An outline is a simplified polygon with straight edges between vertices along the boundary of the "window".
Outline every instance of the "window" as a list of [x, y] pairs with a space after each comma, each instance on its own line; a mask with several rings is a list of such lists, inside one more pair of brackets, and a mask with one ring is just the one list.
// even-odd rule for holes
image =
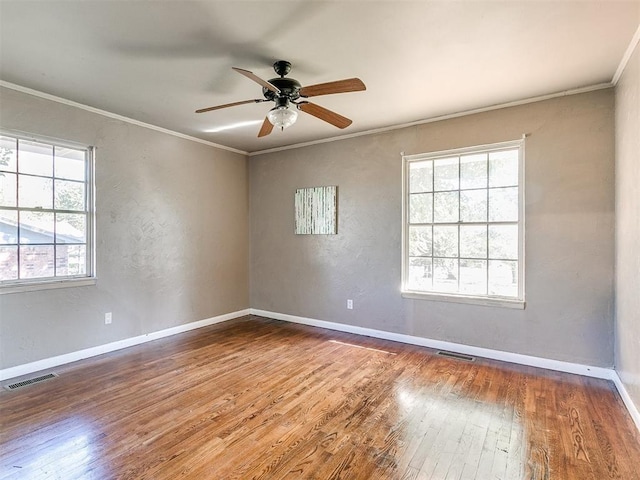
[[12, 287], [47, 283], [59, 287], [62, 280], [79, 280], [93, 277], [93, 237], [92, 233], [93, 163], [91, 148], [57, 144], [5, 135], [0, 137], [0, 285], [2, 292], [15, 291]]
[[522, 181], [523, 141], [518, 141], [473, 148], [403, 157], [404, 167], [403, 294], [410, 297], [418, 295], [453, 301], [465, 301], [523, 307], [523, 202]]

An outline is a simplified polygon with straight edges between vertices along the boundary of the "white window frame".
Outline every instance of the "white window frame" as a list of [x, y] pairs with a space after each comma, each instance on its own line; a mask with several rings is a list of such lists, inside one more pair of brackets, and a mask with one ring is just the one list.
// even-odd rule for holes
[[[501, 307], [520, 309], [525, 309], [525, 185], [524, 181], [525, 159], [525, 141], [524, 137], [518, 140], [426, 153], [409, 155], [402, 154], [402, 269], [401, 296], [406, 298]], [[409, 258], [409, 210], [410, 190], [409, 185], [410, 177], [409, 166], [412, 162], [437, 159], [441, 158], [510, 149], [518, 148], [518, 246], [518, 297], [507, 297], [492, 295], [472, 295], [457, 293], [412, 290], [408, 288]], [[458, 221], [459, 226], [465, 222]], [[486, 221], [488, 226], [493, 222]]]
[[[39, 290], [96, 285], [95, 208], [95, 147], [68, 141], [55, 139], [43, 136], [37, 136], [9, 130], [0, 130], [0, 135], [13, 138], [19, 140], [36, 142], [55, 147], [81, 150], [85, 151], [85, 186], [86, 238], [86, 274], [54, 277], [9, 280], [0, 282], [0, 295]], [[15, 207], [16, 211], [29, 210]], [[52, 213], [61, 209], [51, 208]], [[51, 178], [56, 178], [54, 171]]]

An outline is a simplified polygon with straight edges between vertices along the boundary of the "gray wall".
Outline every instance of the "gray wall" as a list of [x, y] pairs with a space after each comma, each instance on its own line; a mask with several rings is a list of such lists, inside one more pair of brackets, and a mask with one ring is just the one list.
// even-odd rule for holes
[[636, 46], [635, 50], [616, 88], [616, 279], [616, 365], [619, 375], [636, 406], [640, 410], [640, 47]]
[[[98, 281], [96, 286], [0, 295], [0, 368], [5, 368], [251, 307], [265, 310], [489, 348], [600, 366], [613, 366], [614, 164], [614, 91], [603, 90], [402, 129], [249, 158], [4, 88], [0, 104], [0, 126], [97, 146]], [[400, 297], [401, 181], [401, 151], [410, 154], [516, 139], [530, 132], [526, 145], [526, 310], [518, 310], [406, 299]], [[339, 185], [339, 234], [334, 236], [294, 236], [293, 197], [296, 187]], [[104, 326], [104, 312], [114, 312], [113, 325]], [[346, 298], [354, 298], [354, 310], [346, 310]], [[251, 229], [249, 233], [249, 190], [251, 197]]]
[[[608, 89], [333, 142], [251, 157], [249, 163], [251, 207], [251, 307], [268, 311], [597, 366], [613, 366], [614, 194], [614, 92]], [[518, 310], [401, 298], [401, 152], [411, 154], [518, 139], [525, 133], [531, 134], [526, 141], [526, 310]], [[339, 185], [338, 236], [294, 236], [293, 198], [296, 187]], [[347, 298], [354, 299], [354, 310], [346, 310]]]
[[[1, 89], [0, 127], [97, 146], [96, 166], [97, 240], [97, 285], [90, 286], [0, 295], [0, 368], [6, 368], [244, 309], [249, 308], [248, 277], [248, 181], [247, 160], [244, 156], [8, 89]], [[104, 326], [104, 312], [113, 312], [113, 324]]]

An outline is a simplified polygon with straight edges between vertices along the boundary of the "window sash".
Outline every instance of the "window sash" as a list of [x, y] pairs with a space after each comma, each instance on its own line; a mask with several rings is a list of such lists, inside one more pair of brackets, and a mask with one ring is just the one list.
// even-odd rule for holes
[[[403, 155], [403, 205], [402, 254], [402, 291], [404, 296], [412, 298], [440, 298], [446, 301], [464, 301], [478, 299], [480, 303], [491, 304], [492, 301], [509, 303], [513, 302], [524, 304], [524, 138], [519, 140], [459, 149], [412, 155]], [[434, 250], [433, 227], [485, 226], [488, 231], [490, 226], [511, 226], [517, 226], [518, 232], [517, 259], [492, 257], [490, 253], [488, 232], [486, 242], [486, 255], [478, 258], [461, 255], [460, 244], [460, 228], [458, 228], [457, 251], [456, 256], [444, 257]], [[460, 266], [461, 262], [472, 262], [477, 260], [486, 262], [497, 261], [516, 262], [517, 274], [517, 294], [511, 295], [491, 294], [488, 278], [485, 293], [470, 294], [462, 292]], [[491, 220], [489, 198], [492, 190], [517, 187], [517, 220]], [[518, 149], [518, 161], [517, 184], [513, 184], [513, 178], [506, 179], [498, 177], [492, 185], [491, 168], [488, 154]], [[462, 156], [486, 155], [486, 181], [483, 186], [462, 184]], [[434, 289], [434, 264], [436, 259], [456, 260], [457, 264], [456, 291], [447, 292]], [[462, 205], [461, 193], [474, 192], [487, 192], [486, 216], [485, 220], [463, 221], [461, 214]], [[436, 222], [434, 194], [449, 192], [458, 194], [458, 215], [455, 221]], [[457, 161], [457, 188], [436, 188], [436, 160]], [[410, 284], [409, 274], [411, 259], [429, 259], [430, 265], [431, 287], [422, 289]], [[431, 254], [417, 255], [410, 251], [410, 229], [417, 227], [431, 227]], [[420, 221], [416, 218], [411, 222], [411, 203], [413, 196], [422, 194], [431, 194], [431, 221]], [[428, 177], [430, 171], [432, 185], [411, 177], [411, 166], [423, 161], [431, 161], [430, 166], [424, 167]], [[412, 190], [417, 184], [419, 189]], [[451, 179], [451, 184], [455, 183], [455, 179]], [[487, 266], [487, 278], [489, 273], [489, 267]]]
[[[0, 210], [8, 212], [16, 212], [16, 235], [15, 242], [0, 244], [8, 250], [15, 247], [17, 278], [0, 280], [0, 294], [34, 288], [56, 288], [66, 283], [85, 284], [88, 279], [95, 279], [95, 247], [94, 196], [95, 192], [94, 175], [94, 148], [82, 145], [43, 138], [36, 138], [0, 131], [0, 136], [10, 139], [11, 146], [17, 150], [17, 156], [9, 166], [0, 166], [0, 174], [15, 174], [15, 205], [0, 205]], [[27, 143], [34, 142], [51, 147], [52, 163], [51, 174], [36, 173], [20, 171], [20, 148], [21, 142]], [[19, 184], [26, 178], [40, 178], [52, 181], [51, 204], [45, 208], [30, 206], [20, 206], [19, 201]], [[39, 213], [52, 215], [53, 229], [48, 233], [44, 232], [49, 238], [26, 242], [22, 240], [20, 215], [30, 213]], [[46, 267], [47, 276], [29, 277], [29, 273], [22, 272], [26, 265], [23, 261], [22, 254], [31, 247], [40, 248], [49, 247], [53, 253], [51, 265]], [[84, 186], [83, 208], [56, 208], [56, 182], [65, 182], [59, 184], [61, 188], [78, 184]], [[58, 237], [58, 215], [78, 215], [78, 220], [84, 221], [84, 239], [65, 232], [63, 238]], [[60, 268], [70, 268], [78, 253], [84, 262], [84, 273], [59, 273]], [[67, 157], [66, 149], [77, 151], [77, 157]], [[68, 170], [74, 167], [72, 161], [83, 162], [77, 164], [78, 170]], [[78, 180], [82, 167], [84, 171], [84, 180]], [[60, 264], [65, 258], [69, 263]], [[55, 159], [61, 162], [58, 166]], [[67, 204], [74, 207], [79, 205]], [[45, 254], [43, 249], [40, 255]]]

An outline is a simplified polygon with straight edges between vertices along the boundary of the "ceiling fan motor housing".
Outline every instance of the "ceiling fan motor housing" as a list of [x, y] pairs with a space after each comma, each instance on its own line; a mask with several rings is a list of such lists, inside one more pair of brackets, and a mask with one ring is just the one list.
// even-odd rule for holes
[[297, 100], [300, 96], [299, 91], [302, 87], [298, 81], [292, 78], [274, 78], [269, 80], [269, 82], [280, 90], [280, 93], [278, 94], [264, 87], [262, 89], [264, 97], [268, 100], [272, 101], [279, 97], [285, 97], [291, 100]]
[[291, 63], [284, 60], [278, 60], [273, 65], [275, 73], [281, 77], [270, 79], [269, 82], [280, 90], [280, 93], [276, 93], [267, 88], [263, 87], [263, 95], [267, 100], [274, 101], [280, 98], [284, 98], [289, 101], [298, 99], [300, 96], [299, 91], [302, 87], [298, 81], [292, 78], [284, 78], [291, 70]]

